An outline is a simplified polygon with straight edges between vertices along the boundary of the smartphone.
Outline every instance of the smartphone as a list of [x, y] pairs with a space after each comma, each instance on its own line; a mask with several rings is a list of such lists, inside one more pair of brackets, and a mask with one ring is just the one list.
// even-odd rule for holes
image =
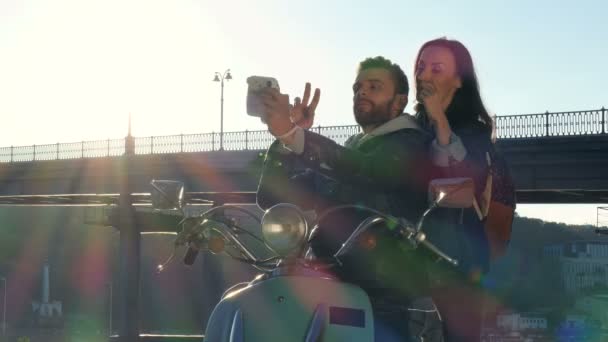
[[272, 88], [280, 90], [278, 82], [275, 78], [271, 77], [259, 76], [251, 76], [247, 78], [248, 87], [247, 98], [247, 114], [251, 116], [262, 117], [264, 114], [264, 108], [259, 95], [262, 90], [268, 88]]

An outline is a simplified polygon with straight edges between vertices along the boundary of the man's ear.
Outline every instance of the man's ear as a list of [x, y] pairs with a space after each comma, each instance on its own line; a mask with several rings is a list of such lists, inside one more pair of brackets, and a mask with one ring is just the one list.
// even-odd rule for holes
[[393, 106], [392, 110], [397, 112], [397, 114], [402, 114], [408, 102], [408, 96], [404, 94], [397, 94], [394, 101], [393, 102]]

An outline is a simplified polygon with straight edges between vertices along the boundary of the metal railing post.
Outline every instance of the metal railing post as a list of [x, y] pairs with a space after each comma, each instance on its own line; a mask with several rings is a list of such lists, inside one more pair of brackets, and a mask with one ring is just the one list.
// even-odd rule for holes
[[497, 115], [495, 114], [491, 116], [492, 130], [491, 139], [492, 137], [492, 142], [495, 143], [498, 137], [497, 128], [498, 125], [497, 120]]
[[183, 146], [184, 148], [183, 143], [184, 137], [183, 133], [181, 134], [180, 135], [180, 152], [183, 152]]
[[85, 158], [84, 157], [84, 148], [85, 142], [83, 141], [81, 141], [81, 159]]
[[215, 132], [212, 132], [212, 149], [210, 150], [215, 151]]
[[140, 316], [139, 304], [140, 300], [141, 262], [141, 239], [140, 228], [135, 217], [135, 210], [132, 204], [133, 182], [133, 156], [135, 151], [134, 138], [129, 135], [125, 140], [125, 152], [121, 159], [121, 171], [119, 175], [120, 192], [118, 204], [118, 219], [116, 228], [119, 232], [120, 261], [119, 266], [120, 286], [118, 312], [120, 321], [118, 342], [132, 341], [136, 342], [140, 340], [139, 328]]
[[110, 154], [110, 139], [107, 139], [107, 155], [109, 158]]
[[605, 114], [606, 110], [603, 106], [601, 110], [602, 112], [602, 118], [601, 123], [602, 131], [601, 129], [602, 134], [605, 134], [606, 132], [605, 125], [606, 127]]
[[150, 139], [151, 139], [150, 146], [150, 154], [153, 154], [154, 152], [153, 148], [154, 146], [154, 136], [151, 136]]
[[549, 135], [549, 113], [550, 112], [546, 111], [545, 116], [545, 120], [546, 134], [547, 138]]
[[36, 146], [34, 143], [33, 148], [33, 161], [37, 160], [36, 159]]
[[59, 160], [59, 142], [57, 142], [56, 145], [56, 160]]
[[14, 150], [14, 146], [11, 145], [10, 150], [10, 161], [13, 162], [14, 160], [13, 161]]
[[248, 130], [245, 130], [245, 150], [248, 150]]

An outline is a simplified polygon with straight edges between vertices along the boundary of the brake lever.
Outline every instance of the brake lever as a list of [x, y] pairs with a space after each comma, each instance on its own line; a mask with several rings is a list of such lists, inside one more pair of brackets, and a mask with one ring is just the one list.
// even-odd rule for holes
[[426, 239], [426, 234], [417, 227], [410, 227], [407, 221], [401, 219], [400, 222], [401, 229], [400, 230], [400, 235], [410, 241], [416, 246], [418, 245], [422, 245], [441, 258], [454, 266], [458, 266], [459, 261], [449, 256], [443, 252], [437, 247]]
[[425, 247], [446, 261], [454, 266], [458, 266], [460, 262], [456, 259], [450, 257], [446, 254], [440, 250], [434, 245], [428, 241], [424, 240], [423, 240], [419, 242], [421, 243], [420, 244], [424, 245]]
[[183, 263], [188, 266], [189, 266], [193, 265], [199, 253], [199, 250], [195, 248], [189, 247], [188, 248], [185, 253], [183, 259]]

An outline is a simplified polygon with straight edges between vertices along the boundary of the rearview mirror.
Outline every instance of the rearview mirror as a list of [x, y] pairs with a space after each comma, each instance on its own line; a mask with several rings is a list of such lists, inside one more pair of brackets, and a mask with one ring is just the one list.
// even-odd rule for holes
[[183, 205], [184, 186], [183, 182], [168, 180], [152, 180], [151, 183], [152, 188], [151, 193], [152, 206], [156, 209], [181, 209]]
[[432, 203], [437, 202], [436, 206], [448, 208], [468, 208], [473, 206], [474, 198], [474, 184], [472, 178], [441, 178], [432, 180], [429, 185], [429, 199]]

